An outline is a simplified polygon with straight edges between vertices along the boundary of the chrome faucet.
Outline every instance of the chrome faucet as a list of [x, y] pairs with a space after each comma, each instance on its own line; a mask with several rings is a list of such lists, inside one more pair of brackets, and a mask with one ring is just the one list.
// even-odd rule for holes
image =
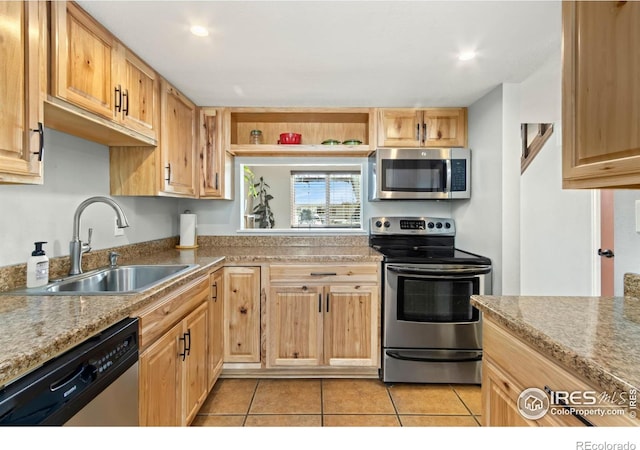
[[98, 202], [105, 203], [111, 206], [117, 214], [117, 226], [120, 228], [125, 228], [129, 226], [126, 216], [120, 206], [112, 199], [108, 197], [97, 196], [91, 197], [82, 202], [77, 208], [74, 215], [73, 230], [73, 235], [70, 244], [70, 268], [69, 275], [76, 275], [82, 273], [81, 263], [83, 254], [91, 250], [90, 244], [91, 244], [92, 231], [91, 227], [89, 230], [87, 243], [83, 243], [79, 238], [80, 217], [85, 208], [90, 204]]

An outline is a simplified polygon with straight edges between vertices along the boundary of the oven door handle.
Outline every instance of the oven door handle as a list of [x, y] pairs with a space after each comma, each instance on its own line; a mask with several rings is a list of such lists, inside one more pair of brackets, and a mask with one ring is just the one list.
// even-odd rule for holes
[[425, 362], [455, 363], [462, 362], [476, 362], [482, 360], [482, 353], [479, 353], [472, 357], [454, 358], [435, 358], [421, 357], [409, 356], [403, 355], [398, 352], [394, 351], [386, 351], [386, 355], [394, 359], [410, 361]]
[[412, 267], [413, 268], [407, 268], [387, 265], [386, 269], [392, 272], [403, 274], [426, 275], [436, 275], [440, 276], [445, 275], [477, 275], [491, 273], [491, 267], [483, 265], [479, 266], [458, 268], [453, 267], [447, 268], [434, 268], [424, 269]]

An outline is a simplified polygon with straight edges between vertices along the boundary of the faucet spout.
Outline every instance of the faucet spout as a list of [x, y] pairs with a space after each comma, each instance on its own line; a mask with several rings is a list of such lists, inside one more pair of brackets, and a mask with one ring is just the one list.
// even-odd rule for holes
[[99, 202], [104, 203], [112, 207], [116, 214], [118, 227], [123, 228], [130, 227], [125, 214], [121, 207], [112, 198], [101, 196], [95, 196], [84, 200], [77, 208], [74, 215], [73, 224], [73, 232], [72, 239], [70, 243], [70, 268], [69, 275], [76, 275], [82, 273], [81, 262], [83, 253], [90, 251], [89, 244], [83, 244], [79, 237], [80, 227], [80, 218], [84, 210], [91, 204]]

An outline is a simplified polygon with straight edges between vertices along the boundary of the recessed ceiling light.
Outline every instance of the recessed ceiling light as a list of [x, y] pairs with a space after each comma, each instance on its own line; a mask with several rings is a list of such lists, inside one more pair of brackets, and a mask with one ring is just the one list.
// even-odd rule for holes
[[191, 33], [199, 37], [205, 37], [209, 35], [209, 32], [207, 28], [203, 26], [197, 25], [192, 25], [190, 29]]
[[475, 58], [476, 54], [474, 51], [470, 51], [466, 52], [462, 52], [458, 55], [458, 59], [461, 61], [467, 61], [472, 59]]

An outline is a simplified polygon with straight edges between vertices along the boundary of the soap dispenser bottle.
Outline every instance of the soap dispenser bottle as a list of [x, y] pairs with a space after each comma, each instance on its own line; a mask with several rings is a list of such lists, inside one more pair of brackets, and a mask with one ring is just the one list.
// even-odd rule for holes
[[27, 288], [37, 287], [45, 285], [49, 282], [49, 259], [42, 248], [42, 245], [48, 242], [35, 242], [35, 248], [27, 262]]

